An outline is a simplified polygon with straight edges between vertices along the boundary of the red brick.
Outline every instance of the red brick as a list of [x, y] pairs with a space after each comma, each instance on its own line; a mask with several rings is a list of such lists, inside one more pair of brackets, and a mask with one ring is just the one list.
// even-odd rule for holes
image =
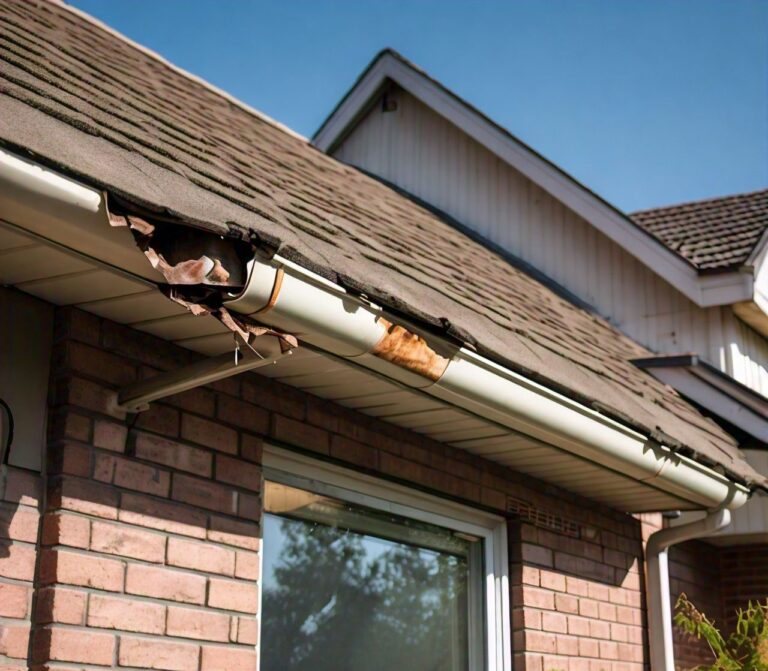
[[590, 599], [585, 599], [583, 598], [579, 600], [579, 614], [586, 617], [595, 618], [599, 618], [599, 603], [595, 601]]
[[554, 594], [548, 591], [532, 587], [525, 586], [523, 589], [523, 604], [527, 607], [539, 608], [545, 610], [554, 610]]
[[238, 551], [236, 555], [235, 577], [250, 580], [258, 580], [260, 576], [260, 557], [258, 554]]
[[535, 631], [527, 631], [525, 638], [527, 651], [536, 652], [552, 653], [556, 652], [556, 645], [557, 638], [554, 634]]
[[5, 655], [10, 658], [21, 659], [27, 657], [30, 633], [30, 629], [29, 625], [19, 625], [3, 624], [0, 628], [0, 655]]
[[163, 634], [165, 627], [165, 607], [159, 604], [122, 598], [117, 598], [95, 594], [91, 594], [89, 602], [87, 621], [88, 626], [95, 627], [153, 634]]
[[577, 598], [571, 595], [559, 593], [555, 595], [555, 607], [557, 611], [567, 613], [578, 613], [579, 607], [579, 602]]
[[565, 576], [549, 571], [542, 571], [540, 582], [542, 588], [558, 591], [565, 591], [566, 585]]
[[87, 446], [71, 442], [55, 443], [49, 447], [48, 457], [49, 473], [60, 473], [84, 477], [89, 477], [91, 472], [91, 458], [92, 450]]
[[4, 538], [33, 543], [37, 542], [37, 535], [39, 519], [39, 513], [35, 510], [30, 508], [9, 506], [8, 504], [0, 504], [0, 538]]
[[122, 457], [100, 454], [96, 456], [93, 479], [103, 482], [111, 483], [117, 486], [163, 497], [168, 495], [170, 488], [170, 474], [166, 471]]
[[227, 486], [176, 473], [173, 478], [172, 493], [172, 498], [178, 501], [206, 509], [233, 514], [237, 514], [237, 493]]
[[85, 416], [72, 412], [67, 409], [63, 409], [53, 413], [49, 417], [50, 425], [49, 436], [51, 440], [56, 440], [69, 438], [75, 440], [83, 442], [89, 442], [91, 435], [91, 419]]
[[256, 586], [240, 581], [235, 581], [212, 578], [210, 580], [207, 604], [212, 607], [248, 613], [256, 613], [258, 609], [258, 590]]
[[542, 612], [531, 608], [513, 608], [512, 615], [512, 625], [514, 630], [523, 629], [542, 629]]
[[226, 422], [257, 434], [265, 434], [269, 429], [269, 412], [264, 409], [229, 396], [221, 395], [218, 399], [218, 409], [217, 414], [218, 418]]
[[579, 639], [573, 636], [564, 636], [562, 635], [557, 637], [557, 653], [561, 655], [570, 656], [577, 656], [579, 653], [578, 645]]
[[27, 614], [29, 597], [29, 591], [27, 587], [20, 585], [0, 583], [0, 617], [19, 618], [25, 618]]
[[210, 477], [212, 473], [212, 456], [209, 452], [168, 439], [145, 433], [137, 433], [135, 441], [135, 456], [139, 458], [169, 466], [176, 470], [181, 470], [205, 477]]
[[550, 549], [540, 546], [527, 543], [521, 543], [520, 547], [521, 557], [523, 562], [549, 567], [553, 567], [553, 557], [552, 552]]
[[235, 567], [235, 551], [206, 543], [198, 543], [171, 537], [168, 542], [167, 563], [170, 565], [230, 576], [234, 575]]
[[60, 508], [99, 517], [116, 520], [119, 492], [110, 486], [83, 479], [66, 477], [55, 482], [50, 492], [48, 503], [48, 509]]
[[107, 388], [94, 382], [81, 378], [69, 377], [57, 397], [64, 403], [117, 418], [122, 420], [123, 412], [116, 409], [113, 400], [114, 392]]
[[206, 590], [206, 577], [167, 569], [135, 564], [130, 564], [127, 569], [125, 593], [152, 597], [187, 603], [204, 604]]
[[172, 642], [148, 638], [137, 638], [125, 636], [121, 636], [118, 657], [118, 662], [121, 666], [138, 667], [145, 669], [160, 669], [168, 671], [198, 671], [199, 646], [190, 644]]
[[194, 510], [179, 504], [162, 501], [139, 495], [131, 494], [123, 494], [122, 501], [122, 508], [119, 514], [120, 521], [132, 524], [197, 538], [205, 538], [206, 534], [207, 516], [200, 511]]
[[165, 398], [163, 402], [200, 415], [207, 416], [212, 416], [215, 411], [215, 393], [212, 391], [203, 387], [199, 387], [188, 390], [182, 393], [173, 395]]
[[218, 451], [233, 454], [237, 453], [238, 436], [236, 431], [219, 423], [185, 413], [182, 418], [181, 436], [185, 439], [205, 446]]
[[229, 641], [230, 621], [229, 616], [219, 613], [188, 608], [168, 607], [167, 635], [208, 641], [225, 642]]
[[271, 435], [278, 440], [291, 445], [324, 454], [329, 455], [329, 436], [328, 432], [304, 422], [291, 419], [278, 415], [274, 415], [271, 430]]
[[113, 660], [116, 640], [112, 634], [82, 631], [56, 627], [36, 631], [33, 646], [33, 657], [36, 662], [55, 661], [71, 662], [111, 666]]
[[259, 624], [257, 620], [253, 618], [249, 618], [240, 616], [242, 617], [232, 618], [237, 620], [237, 626], [236, 641], [239, 643], [249, 645], [257, 645], [259, 640]]
[[201, 671], [218, 671], [225, 669], [228, 671], [255, 671], [257, 668], [257, 655], [255, 651], [247, 647], [215, 646], [203, 646]]
[[611, 635], [610, 627], [610, 623], [597, 620], [590, 620], [590, 636], [594, 638], [603, 639], [610, 639]]
[[241, 518], [257, 522], [261, 521], [263, 507], [261, 496], [247, 494], [240, 492], [238, 495], [238, 516]]
[[585, 618], [577, 616], [568, 616], [568, 633], [573, 635], [582, 636], [589, 636], [590, 631], [589, 624], [589, 620]]
[[89, 546], [90, 534], [90, 522], [88, 518], [77, 515], [63, 514], [48, 514], [44, 517], [43, 526], [42, 541], [44, 545], [63, 545], [85, 549]]
[[33, 580], [35, 565], [36, 553], [33, 547], [5, 542], [0, 542], [0, 577], [29, 581]]
[[207, 538], [212, 541], [228, 545], [236, 546], [244, 549], [258, 551], [260, 547], [261, 530], [259, 525], [254, 523], [234, 520], [217, 516], [212, 516], [210, 522], [210, 528], [207, 533]]
[[216, 456], [216, 479], [220, 481], [257, 492], [261, 490], [261, 467], [242, 460], [222, 455]]
[[145, 561], [162, 563], [164, 561], [166, 537], [160, 534], [138, 530], [124, 525], [106, 523], [94, 521], [92, 525], [90, 548], [95, 551], [143, 560]]
[[96, 447], [116, 452], [124, 452], [126, 443], [127, 433], [127, 429], [124, 425], [99, 419], [94, 422], [93, 443]]
[[330, 456], [337, 459], [354, 464], [359, 467], [369, 469], [375, 469], [378, 464], [378, 451], [369, 446], [354, 440], [338, 435], [331, 436], [330, 452]]
[[40, 624], [59, 623], [77, 625], [83, 624], [86, 610], [87, 596], [86, 592], [58, 587], [47, 587], [38, 591], [35, 610], [36, 622]]
[[69, 338], [94, 345], [98, 345], [100, 341], [101, 327], [101, 319], [94, 315], [69, 306], [57, 308], [54, 322], [56, 339]]
[[72, 370], [114, 385], [122, 386], [133, 382], [137, 376], [137, 371], [135, 366], [124, 359], [100, 348], [90, 346], [74, 341], [67, 341], [66, 346], [67, 363]]
[[259, 437], [244, 433], [241, 436], [241, 445], [240, 454], [242, 458], [257, 464], [261, 464], [263, 457], [263, 440]]
[[153, 403], [148, 410], [144, 411], [139, 414], [135, 424], [135, 428], [148, 430], [166, 436], [174, 438], [179, 436], [180, 414], [177, 409], [158, 403]]
[[599, 641], [585, 638], [579, 638], [578, 646], [579, 650], [579, 655], [583, 657], [589, 657], [596, 658], [600, 656], [599, 645]]
[[599, 615], [598, 615], [601, 620], [615, 622], [617, 618], [616, 611], [616, 606], [611, 604], [603, 603], [599, 603], [598, 610]]
[[242, 395], [246, 402], [265, 408], [277, 414], [296, 419], [304, 419], [306, 412], [306, 403], [304, 394], [293, 388], [254, 374], [243, 380]]
[[122, 562], [82, 553], [77, 553], [58, 550], [43, 550], [41, 557], [40, 579], [42, 584], [58, 583], [89, 587], [110, 591], [121, 591], [123, 586], [123, 578], [124, 568]]
[[542, 629], [545, 631], [563, 633], [567, 633], [567, 617], [559, 613], [549, 612], [544, 612], [542, 615]]
[[17, 469], [11, 467], [7, 467], [5, 490], [3, 497], [4, 501], [15, 504], [31, 506], [38, 506], [42, 488], [42, 480], [40, 475]]
[[600, 641], [599, 644], [600, 653], [600, 657], [605, 660], [613, 660], [618, 659], [618, 647], [616, 642], [610, 641]]

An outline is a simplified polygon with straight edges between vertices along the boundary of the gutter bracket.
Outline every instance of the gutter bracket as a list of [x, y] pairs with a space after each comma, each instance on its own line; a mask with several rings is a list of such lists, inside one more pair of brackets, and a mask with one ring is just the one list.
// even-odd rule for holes
[[116, 392], [112, 400], [112, 410], [125, 413], [136, 413], [146, 411], [154, 401], [248, 371], [275, 364], [283, 357], [291, 354], [293, 350], [289, 350], [277, 356], [264, 357], [252, 351], [238, 357], [236, 353], [226, 353], [199, 361], [175, 370], [170, 371], [130, 384]]

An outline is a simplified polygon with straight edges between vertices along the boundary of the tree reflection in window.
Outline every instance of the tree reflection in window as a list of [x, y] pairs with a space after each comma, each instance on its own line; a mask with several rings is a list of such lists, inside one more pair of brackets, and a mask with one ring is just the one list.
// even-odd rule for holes
[[[467, 618], [468, 555], [438, 550], [372, 535], [356, 529], [299, 518], [294, 510], [291, 517], [265, 514], [264, 543], [265, 548], [262, 617], [262, 671], [465, 671], [468, 665]], [[342, 507], [348, 521], [350, 515], [361, 511], [360, 520], [370, 513], [364, 509], [354, 510], [346, 504]], [[436, 532], [416, 528], [417, 535]], [[405, 536], [414, 535], [412, 523]]]

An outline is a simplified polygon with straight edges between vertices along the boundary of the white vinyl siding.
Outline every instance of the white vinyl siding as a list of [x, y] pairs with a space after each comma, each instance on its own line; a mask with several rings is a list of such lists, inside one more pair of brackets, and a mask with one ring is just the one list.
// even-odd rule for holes
[[730, 307], [701, 308], [582, 218], [405, 91], [399, 90], [389, 96], [397, 101], [397, 111], [385, 112], [376, 104], [333, 153], [337, 158], [373, 173], [428, 202], [488, 239], [536, 268], [606, 316], [623, 331], [653, 351], [664, 353], [696, 352], [739, 381], [764, 394], [768, 394], [768, 342], [736, 318]]

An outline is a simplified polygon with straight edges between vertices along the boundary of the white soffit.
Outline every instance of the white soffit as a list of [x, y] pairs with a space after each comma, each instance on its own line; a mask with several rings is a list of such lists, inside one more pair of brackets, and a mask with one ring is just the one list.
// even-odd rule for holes
[[583, 185], [491, 121], [447, 89], [408, 63], [389, 52], [383, 52], [368, 68], [312, 138], [312, 143], [322, 151], [331, 153], [367, 111], [387, 80], [393, 81], [501, 159], [559, 200], [701, 307], [723, 305], [752, 300], [753, 278], [752, 273], [732, 272], [701, 277], [693, 267]]

